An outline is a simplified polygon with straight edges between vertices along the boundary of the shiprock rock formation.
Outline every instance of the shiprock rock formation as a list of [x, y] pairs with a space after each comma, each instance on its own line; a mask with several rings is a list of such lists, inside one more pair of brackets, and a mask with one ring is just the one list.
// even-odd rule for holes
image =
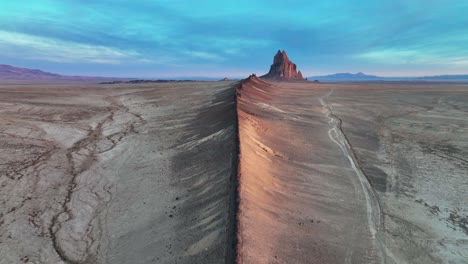
[[288, 57], [286, 51], [282, 51], [278, 50], [277, 54], [275, 55], [273, 63], [270, 68], [270, 71], [265, 75], [261, 76], [261, 78], [277, 79], [286, 80], [304, 80], [301, 72], [297, 71], [297, 67]]

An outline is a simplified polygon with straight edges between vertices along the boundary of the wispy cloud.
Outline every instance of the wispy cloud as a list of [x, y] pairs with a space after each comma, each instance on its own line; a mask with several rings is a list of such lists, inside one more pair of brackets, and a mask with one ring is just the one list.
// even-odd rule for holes
[[468, 56], [449, 54], [445, 53], [441, 50], [410, 49], [398, 48], [388, 48], [384, 49], [375, 50], [354, 55], [354, 58], [361, 59], [374, 63], [400, 65], [438, 65], [459, 66], [468, 65]]
[[0, 52], [1, 56], [26, 56], [30, 59], [41, 60], [64, 63], [75, 63], [79, 62], [88, 63], [111, 64], [119, 64], [128, 61], [137, 61], [143, 63], [148, 63], [153, 62], [144, 57], [136, 51], [119, 49], [100, 45], [96, 45], [84, 44], [50, 38], [35, 36], [27, 34], [12, 32], [0, 30]]
[[196, 59], [199, 59], [207, 61], [221, 61], [225, 59], [221, 56], [215, 53], [203, 51], [200, 51], [188, 50], [183, 52], [184, 54]]
[[284, 5], [282, 1], [260, 0], [255, 1], [247, 0], [228, 1], [221, 6], [216, 0], [183, 1], [165, 0], [139, 0], [137, 5], [129, 0], [108, 0], [92, 1], [78, 0], [8, 1], [0, 1], [0, 61], [27, 67], [45, 66], [44, 70], [61, 69], [78, 74], [94, 74], [98, 71], [109, 73], [167, 72], [176, 74], [195, 71], [226, 74], [225, 69], [235, 72], [256, 72], [267, 71], [272, 58], [277, 49], [285, 49], [302, 72], [373, 71], [376, 75], [380, 72], [402, 72], [406, 73], [428, 71], [462, 72], [467, 71], [468, 51], [467, 47], [468, 0], [422, 1], [395, 0], [391, 1], [362, 0], [358, 4], [348, 0], [324, 1], [294, 0], [292, 5]]

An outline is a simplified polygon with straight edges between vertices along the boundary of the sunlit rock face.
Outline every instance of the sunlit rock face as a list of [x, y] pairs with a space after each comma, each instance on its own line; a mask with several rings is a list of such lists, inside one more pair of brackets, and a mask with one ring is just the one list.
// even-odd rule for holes
[[303, 80], [302, 73], [297, 71], [297, 67], [288, 57], [286, 51], [282, 51], [278, 50], [278, 51], [274, 58], [273, 64], [271, 65], [270, 70], [266, 75], [262, 76], [262, 78], [277, 79], [288, 79]]

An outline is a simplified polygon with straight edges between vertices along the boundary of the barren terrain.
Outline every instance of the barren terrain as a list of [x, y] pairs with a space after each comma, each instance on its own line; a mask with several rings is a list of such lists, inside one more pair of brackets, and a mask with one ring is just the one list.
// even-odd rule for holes
[[349, 84], [267, 83], [253, 77], [243, 85], [239, 92], [238, 104], [240, 147], [240, 171], [239, 239], [238, 254], [240, 263], [464, 263], [468, 257], [467, 215], [468, 187], [467, 147], [468, 137], [468, 86], [456, 84]]
[[0, 263], [221, 263], [232, 260], [234, 205], [234, 182], [237, 166], [237, 135], [234, 91], [233, 84], [228, 82], [207, 83], [152, 84], [144, 85], [6, 85], [0, 88]]
[[328, 84], [305, 82], [267, 82], [253, 77], [239, 84], [235, 82], [204, 82], [145, 84], [43, 84], [1, 85], [0, 93], [0, 263], [90, 263], [322, 263], [466, 263], [468, 255], [468, 86], [464, 84], [398, 83]]
[[381, 209], [380, 220], [381, 240], [400, 263], [465, 263], [468, 258], [468, 86], [464, 84], [431, 84], [389, 84], [345, 85], [331, 87], [334, 91], [327, 100], [334, 112], [342, 121], [342, 128], [354, 150], [364, 173], [369, 179], [379, 199]]

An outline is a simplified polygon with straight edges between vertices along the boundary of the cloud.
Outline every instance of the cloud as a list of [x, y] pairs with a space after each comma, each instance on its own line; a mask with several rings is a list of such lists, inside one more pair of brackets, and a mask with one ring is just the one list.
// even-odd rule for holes
[[149, 63], [149, 61], [136, 51], [119, 49], [111, 47], [99, 45], [84, 44], [50, 38], [35, 36], [27, 34], [6, 31], [0, 30], [0, 56], [20, 56], [35, 60], [41, 60], [64, 63], [81, 63], [118, 64], [131, 60], [143, 63]]
[[108, 69], [131, 73], [150, 70], [180, 73], [197, 71], [215, 73], [229, 69], [233, 71], [259, 72], [267, 69], [276, 50], [284, 48], [303, 72], [328, 71], [359, 71], [369, 69], [376, 71], [418, 71], [432, 69], [466, 71], [468, 54], [466, 26], [468, 22], [468, 1], [460, 0], [432, 1], [416, 0], [412, 1], [402, 0], [386, 1], [364, 0], [357, 3], [347, 0], [324, 1], [293, 0], [288, 6], [280, 1], [263, 0], [253, 1], [245, 0], [227, 1], [220, 5], [219, 1], [209, 0], [192, 1], [160, 0], [140, 0], [137, 4], [129, 0], [104, 0], [96, 1], [74, 0], [27, 1], [0, 1], [0, 60], [13, 64], [18, 63], [26, 67], [45, 62], [57, 69], [84, 69], [90, 71]]
[[429, 50], [421, 48], [419, 49], [391, 48], [384, 48], [386, 49], [381, 49], [370, 51], [355, 55], [354, 58], [361, 59], [374, 63], [400, 65], [436, 65], [459, 66], [468, 65], [468, 55], [464, 56], [461, 54], [455, 54], [445, 51], [442, 49]]
[[190, 50], [183, 52], [183, 53], [193, 58], [198, 59], [209, 61], [220, 61], [225, 59], [221, 56], [217, 54], [203, 51], [197, 51]]

